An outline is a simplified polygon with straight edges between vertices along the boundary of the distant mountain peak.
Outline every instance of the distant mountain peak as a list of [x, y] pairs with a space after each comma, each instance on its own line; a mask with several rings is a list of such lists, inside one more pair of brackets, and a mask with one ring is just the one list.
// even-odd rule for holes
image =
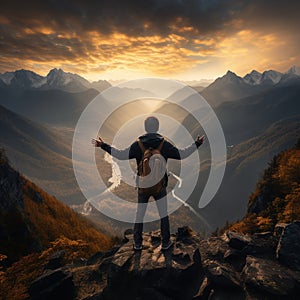
[[295, 66], [295, 65], [293, 66], [285, 73], [291, 75], [295, 75], [300, 76], [300, 68], [299, 66]]
[[41, 76], [32, 71], [23, 69], [17, 70], [13, 72], [6, 72], [2, 74], [0, 72], [0, 87], [9, 87], [25, 89], [40, 89], [44, 90], [55, 89], [61, 90], [69, 92], [82, 92], [92, 88], [97, 90], [100, 92], [107, 88], [111, 87], [110, 83], [104, 80], [100, 80], [96, 82], [91, 83], [84, 78], [76, 74], [70, 72], [66, 72], [60, 68], [52, 68], [46, 76]]
[[246, 83], [252, 85], [273, 85], [278, 83], [281, 79], [283, 74], [277, 71], [271, 70], [263, 71], [265, 72], [261, 73], [255, 70], [250, 71], [252, 72], [244, 76], [244, 78], [243, 78]]
[[43, 81], [44, 77], [41, 76], [32, 71], [23, 69], [19, 69], [21, 70], [17, 70], [14, 72], [7, 72], [3, 74], [0, 74], [0, 78], [6, 85], [15, 87], [20, 88], [37, 88], [41, 86], [44, 82]]
[[47, 75], [48, 76], [56, 74], [61, 74], [66, 73], [60, 68], [55, 68], [51, 69]]
[[252, 70], [250, 74], [249, 72], [248, 74], [243, 77], [245, 78], [243, 78], [245, 82], [251, 85], [256, 85], [260, 84], [261, 79], [262, 75], [261, 73], [255, 70]]
[[217, 79], [216, 81], [219, 81], [219, 83], [225, 84], [238, 83], [242, 83], [242, 78], [237, 75], [233, 72], [229, 70], [228, 70], [226, 74], [222, 77]]
[[224, 77], [237, 77], [237, 75], [233, 72], [230, 70], [228, 70]]
[[250, 74], [253, 75], [261, 75], [261, 73], [255, 70], [252, 70]]
[[283, 75], [283, 74], [277, 71], [273, 70], [268, 70], [263, 72], [261, 80], [261, 83], [265, 83], [276, 84], [280, 81]]
[[45, 86], [48, 88], [49, 87], [56, 89], [61, 89], [74, 92], [80, 92], [90, 88], [90, 82], [84, 78], [76, 74], [70, 73], [71, 72], [66, 72], [61, 69], [53, 68], [55, 69], [50, 70], [46, 77], [47, 78], [47, 82]]

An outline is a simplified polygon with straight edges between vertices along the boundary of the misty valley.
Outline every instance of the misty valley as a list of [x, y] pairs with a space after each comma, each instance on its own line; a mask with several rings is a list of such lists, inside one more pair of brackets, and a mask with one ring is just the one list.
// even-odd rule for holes
[[[235, 221], [243, 217], [246, 211], [248, 199], [262, 171], [273, 156], [282, 150], [292, 146], [295, 142], [299, 133], [299, 103], [300, 79], [298, 68], [292, 68], [285, 74], [273, 71], [267, 71], [262, 74], [254, 71], [242, 78], [230, 72], [215, 81], [201, 91], [207, 101], [213, 106], [223, 128], [227, 145], [227, 166], [223, 182], [217, 194], [211, 203], [203, 209], [198, 208], [199, 196], [206, 182], [210, 169], [210, 152], [208, 143], [199, 150], [201, 165], [199, 179], [195, 189], [187, 202], [202, 217], [206, 224], [187, 208], [183, 207], [174, 213], [174, 228], [186, 223], [196, 230], [209, 233], [227, 222]], [[6, 73], [0, 75], [1, 84], [1, 144], [14, 167], [30, 179], [65, 203], [80, 211], [86, 200], [78, 187], [72, 168], [72, 139], [77, 120], [84, 109], [101, 91], [109, 86], [108, 81], [96, 90], [95, 86], [76, 74], [66, 73], [61, 70], [52, 70], [44, 79], [30, 71], [20, 70], [10, 74]], [[135, 97], [142, 94], [149, 106], [140, 101], [132, 102], [116, 110], [104, 123], [99, 132], [108, 143], [114, 142], [115, 147], [125, 148], [143, 132], [143, 116], [152, 113], [161, 114], [161, 133], [171, 139], [175, 136], [178, 130], [172, 126], [168, 117], [180, 121], [194, 138], [203, 131], [200, 124], [188, 113], [178, 106], [166, 101], [154, 100], [155, 94], [145, 86], [139, 90], [120, 87], [116, 87], [118, 97]], [[112, 185], [108, 181], [111, 176], [111, 165], [104, 160], [104, 154], [100, 151], [96, 151], [98, 168], [107, 185]], [[136, 197], [134, 188], [121, 181], [114, 192], [133, 202]], [[184, 88], [166, 95], [166, 99], [180, 97], [184, 100]], [[181, 168], [176, 161], [170, 161], [168, 168], [177, 175]], [[95, 210], [89, 210], [92, 219], [107, 219]], [[181, 161], [191, 169], [191, 176], [195, 176], [193, 169], [193, 159]], [[97, 114], [101, 120], [101, 107], [108, 106], [107, 99], [102, 99]], [[188, 137], [177, 142], [177, 146], [182, 148], [190, 142]], [[170, 182], [176, 185], [176, 179], [170, 175]], [[122, 223], [115, 226], [123, 228]], [[183, 178], [188, 183], [190, 179]], [[122, 131], [118, 132], [123, 125]]]

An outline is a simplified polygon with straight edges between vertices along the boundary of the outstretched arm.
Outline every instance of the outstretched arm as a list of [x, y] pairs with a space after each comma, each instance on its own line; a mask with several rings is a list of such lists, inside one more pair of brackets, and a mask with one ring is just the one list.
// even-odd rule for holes
[[131, 146], [125, 149], [121, 150], [113, 147], [106, 143], [99, 137], [97, 138], [99, 139], [92, 139], [92, 144], [96, 147], [100, 147], [105, 151], [114, 157], [120, 160], [125, 160], [129, 159], [134, 158], [131, 149], [132, 148]]
[[170, 158], [179, 160], [184, 159], [191, 155], [196, 149], [204, 143], [205, 138], [204, 134], [202, 137], [198, 136], [194, 143], [187, 147], [183, 149], [179, 149], [176, 147], [172, 145], [168, 152], [168, 157]]

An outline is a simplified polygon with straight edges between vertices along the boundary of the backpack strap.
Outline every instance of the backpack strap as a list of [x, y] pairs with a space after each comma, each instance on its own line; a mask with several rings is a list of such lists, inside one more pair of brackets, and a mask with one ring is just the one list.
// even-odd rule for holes
[[164, 137], [160, 144], [158, 148], [157, 148], [161, 153], [161, 150], [163, 146], [164, 142]]
[[145, 152], [145, 148], [143, 144], [140, 139], [137, 139], [138, 144], [143, 154]]
[[[140, 139], [137, 139], [138, 144], [142, 152], [143, 153], [144, 153], [146, 149], [145, 148], [143, 144]], [[157, 149], [158, 151], [159, 149], [160, 153], [163, 146], [164, 142], [164, 137], [160, 144], [158, 148]]]

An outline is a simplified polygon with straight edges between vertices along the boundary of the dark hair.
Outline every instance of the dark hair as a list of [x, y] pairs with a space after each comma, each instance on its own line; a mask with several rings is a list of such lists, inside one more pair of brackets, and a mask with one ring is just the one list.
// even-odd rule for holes
[[145, 119], [144, 124], [146, 132], [150, 133], [154, 133], [158, 131], [159, 127], [159, 121], [156, 117], [152, 116]]

